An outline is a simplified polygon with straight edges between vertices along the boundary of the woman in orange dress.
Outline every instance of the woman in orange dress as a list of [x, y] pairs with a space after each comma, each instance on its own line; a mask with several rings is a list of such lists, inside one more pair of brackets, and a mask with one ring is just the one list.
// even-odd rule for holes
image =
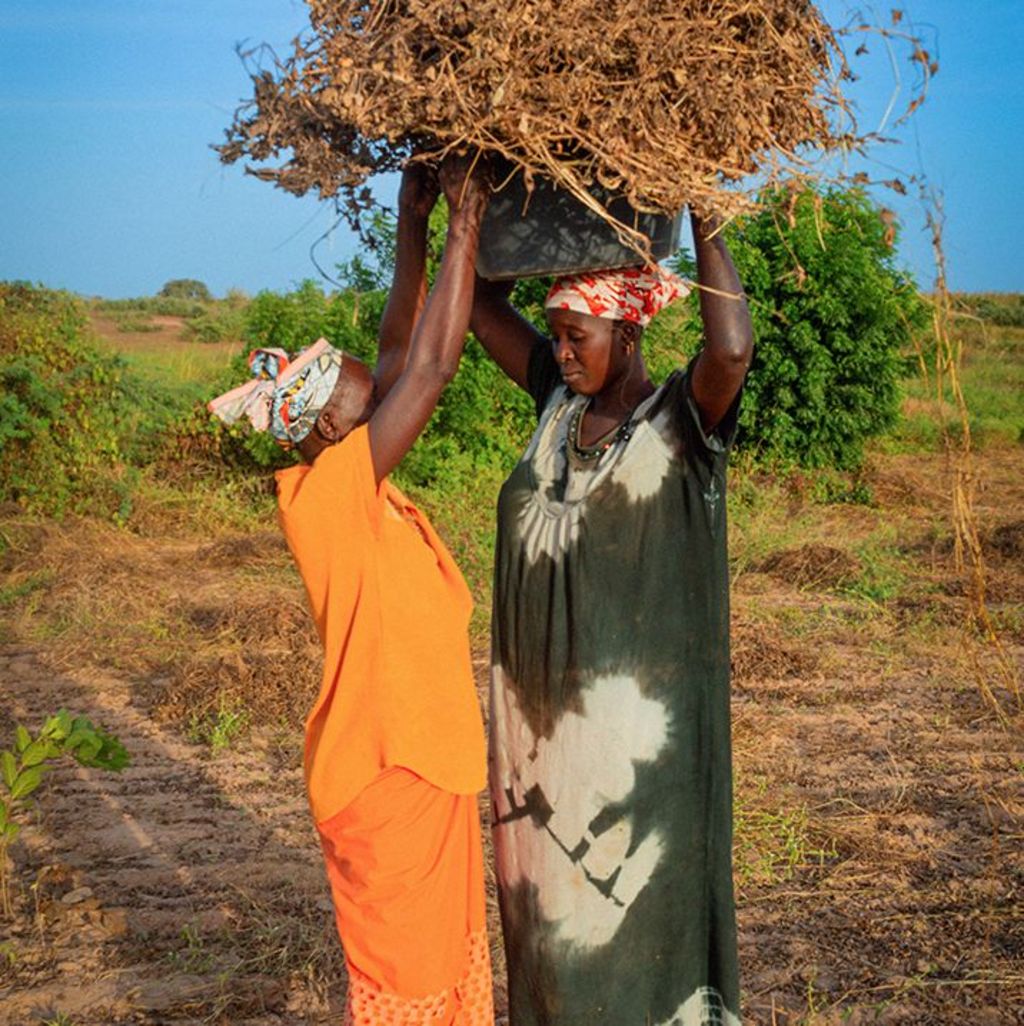
[[304, 462], [277, 473], [280, 521], [305, 587], [326, 658], [320, 692], [306, 723], [305, 774], [311, 807], [320, 837], [350, 979], [345, 1021], [353, 1026], [492, 1026], [490, 958], [485, 929], [482, 854], [476, 795], [485, 784], [485, 745], [471, 668], [467, 629], [472, 600], [460, 572], [427, 519], [386, 478], [424, 428], [461, 355], [469, 320], [479, 228], [488, 189], [458, 161], [447, 161], [440, 175], [451, 213], [445, 250], [434, 288], [424, 303], [427, 218], [438, 189], [421, 167], [406, 171], [401, 188], [394, 282], [380, 328], [378, 361], [374, 371], [321, 340], [289, 364], [282, 353], [260, 352], [253, 363], [278, 373], [215, 400], [211, 408], [226, 420], [243, 414], [300, 454]]

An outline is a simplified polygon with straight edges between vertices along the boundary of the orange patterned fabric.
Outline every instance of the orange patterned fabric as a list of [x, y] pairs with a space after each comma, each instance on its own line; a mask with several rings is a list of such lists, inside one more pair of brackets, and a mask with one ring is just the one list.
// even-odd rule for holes
[[494, 1021], [490, 956], [486, 931], [478, 931], [469, 938], [470, 962], [465, 974], [454, 986], [423, 998], [405, 998], [382, 989], [353, 967], [349, 965], [349, 984], [343, 1026], [459, 1026], [493, 1026]]
[[482, 845], [476, 796], [448, 793], [402, 767], [385, 770], [340, 813], [318, 825], [334, 904], [337, 927], [345, 950], [350, 980], [346, 1022], [358, 1026], [493, 1026], [491, 979], [486, 933]]

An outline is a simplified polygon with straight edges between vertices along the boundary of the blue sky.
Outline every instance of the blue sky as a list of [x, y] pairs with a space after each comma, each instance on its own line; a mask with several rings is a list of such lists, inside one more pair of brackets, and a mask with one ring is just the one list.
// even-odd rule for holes
[[[269, 42], [282, 52], [305, 23], [305, 5], [297, 0], [4, 0], [0, 7], [0, 131], [4, 173], [0, 193], [0, 279], [25, 279], [90, 295], [118, 297], [153, 294], [169, 278], [201, 278], [218, 295], [233, 287], [283, 289], [316, 273], [308, 249], [335, 220], [330, 206], [289, 195], [243, 174], [240, 166], [222, 167], [208, 145], [219, 140], [237, 102], [248, 94], [248, 78], [234, 51], [237, 43]], [[878, 152], [877, 159], [905, 173], [922, 173], [944, 197], [950, 282], [955, 289], [1024, 291], [1024, 263], [1019, 244], [1024, 228], [1024, 20], [1020, 0], [910, 0], [908, 10], [942, 63], [927, 101], [895, 145]], [[879, 201], [896, 206], [904, 224], [899, 256], [925, 288], [934, 280], [930, 246], [916, 195], [898, 203], [886, 192]], [[864, 74], [853, 90], [867, 124], [874, 128], [894, 90], [884, 47], [869, 41], [872, 54], [861, 63]], [[316, 252], [326, 269], [355, 252], [356, 241], [342, 226]], [[843, 0], [824, 0], [825, 12], [839, 22], [851, 8]], [[905, 82], [896, 107], [905, 106], [912, 69], [901, 60]], [[891, 175], [881, 164], [873, 169], [881, 178]], [[875, 17], [888, 17], [888, 4]]]

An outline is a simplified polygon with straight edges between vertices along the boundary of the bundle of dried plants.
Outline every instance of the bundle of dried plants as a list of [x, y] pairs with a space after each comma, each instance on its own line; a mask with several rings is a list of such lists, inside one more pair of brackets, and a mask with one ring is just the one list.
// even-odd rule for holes
[[[366, 180], [375, 173], [398, 169], [410, 156], [430, 160], [457, 148], [503, 157], [530, 184], [542, 175], [597, 210], [594, 187], [625, 196], [639, 210], [672, 214], [691, 203], [728, 218], [751, 204], [751, 194], [735, 184], [755, 174], [758, 186], [818, 155], [858, 146], [861, 140], [839, 86], [850, 75], [835, 34], [813, 2], [797, 0], [515, 0], [308, 0], [311, 28], [287, 57], [253, 69], [254, 96], [237, 110], [219, 152], [224, 162], [247, 160], [250, 172], [296, 194], [334, 197], [353, 224], [374, 202]], [[247, 54], [257, 63], [264, 50]]]

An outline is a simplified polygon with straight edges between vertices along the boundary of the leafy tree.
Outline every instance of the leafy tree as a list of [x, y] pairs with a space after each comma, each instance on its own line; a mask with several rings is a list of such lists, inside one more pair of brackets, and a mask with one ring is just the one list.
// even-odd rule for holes
[[[914, 334], [926, 324], [926, 308], [911, 278], [896, 267], [890, 226], [863, 191], [797, 189], [778, 188], [762, 195], [763, 209], [726, 227], [727, 241], [750, 301], [755, 330], [755, 353], [741, 412], [737, 445], [772, 463], [850, 469], [862, 462], [864, 441], [893, 427], [899, 415], [900, 381]], [[683, 326], [684, 344], [691, 353], [699, 346], [700, 320], [694, 315]], [[680, 273], [693, 276], [690, 254], [683, 253], [674, 262]], [[695, 314], [698, 302], [696, 292], [689, 301]]]
[[207, 286], [201, 281], [194, 279], [175, 279], [166, 282], [158, 293], [159, 297], [192, 300], [202, 302], [209, 302], [213, 299]]

